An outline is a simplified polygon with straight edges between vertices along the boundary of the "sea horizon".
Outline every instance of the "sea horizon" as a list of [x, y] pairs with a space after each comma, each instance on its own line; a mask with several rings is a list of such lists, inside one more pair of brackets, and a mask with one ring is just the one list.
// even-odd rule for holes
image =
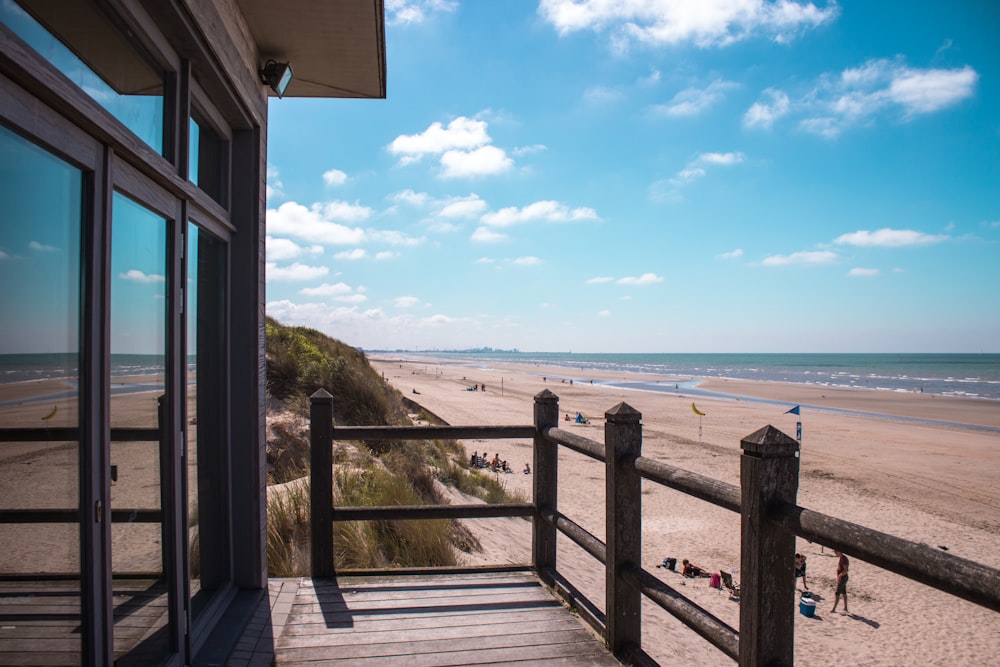
[[797, 383], [816, 386], [854, 388], [993, 400], [1000, 400], [1000, 354], [988, 353], [582, 353], [526, 352], [505, 350], [471, 351], [372, 351], [365, 352], [382, 356], [397, 354], [474, 363], [485, 369], [491, 363], [510, 363], [555, 367], [566, 371], [559, 379], [590, 382], [587, 371], [607, 371], [634, 374], [662, 375], [665, 381], [681, 382], [712, 378], [770, 382]]

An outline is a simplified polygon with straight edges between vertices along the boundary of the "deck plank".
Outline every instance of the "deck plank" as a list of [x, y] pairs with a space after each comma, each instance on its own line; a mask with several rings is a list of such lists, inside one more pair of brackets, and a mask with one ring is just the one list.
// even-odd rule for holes
[[365, 577], [341, 577], [335, 580], [301, 580], [287, 618], [274, 643], [274, 664], [283, 667], [355, 665], [366, 667], [404, 664], [408, 667], [502, 664], [594, 667], [619, 664], [581, 621], [562, 606], [531, 573], [471, 573]]

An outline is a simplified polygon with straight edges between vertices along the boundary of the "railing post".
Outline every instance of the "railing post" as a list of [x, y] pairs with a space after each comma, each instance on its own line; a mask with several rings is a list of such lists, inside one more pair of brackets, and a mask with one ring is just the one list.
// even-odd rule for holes
[[617, 658], [624, 659], [630, 648], [641, 646], [641, 593], [634, 581], [625, 577], [624, 572], [630, 566], [641, 567], [641, 478], [635, 468], [635, 461], [641, 454], [641, 414], [626, 403], [620, 403], [605, 413], [606, 505], [606, 607], [608, 647]]
[[332, 481], [332, 424], [333, 420], [332, 395], [321, 387], [310, 398], [310, 467], [311, 557], [311, 576], [315, 578], [334, 576]]
[[739, 635], [739, 664], [744, 667], [762, 665], [792, 665], [794, 660], [794, 633], [795, 593], [794, 560], [795, 534], [766, 519], [768, 511], [775, 501], [796, 502], [799, 471], [799, 443], [770, 424], [741, 440], [741, 511], [742, 517], [740, 630]]
[[532, 547], [532, 564], [540, 579], [547, 585], [552, 586], [554, 582], [547, 572], [547, 568], [556, 569], [556, 527], [540, 517], [540, 511], [547, 508], [553, 510], [557, 510], [558, 445], [541, 436], [544, 429], [557, 426], [559, 413], [558, 396], [545, 388], [534, 397], [534, 424], [536, 431], [533, 444], [533, 502], [536, 514], [533, 520]]

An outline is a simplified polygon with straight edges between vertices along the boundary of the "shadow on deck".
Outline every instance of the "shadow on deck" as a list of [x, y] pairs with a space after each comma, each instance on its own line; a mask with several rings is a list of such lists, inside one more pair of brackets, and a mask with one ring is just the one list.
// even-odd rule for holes
[[269, 583], [269, 599], [260, 598], [235, 650], [225, 662], [229, 665], [347, 665], [372, 666], [404, 664], [408, 667], [459, 665], [619, 665], [598, 638], [559, 602], [530, 571], [380, 576], [340, 576], [334, 579], [272, 579]]

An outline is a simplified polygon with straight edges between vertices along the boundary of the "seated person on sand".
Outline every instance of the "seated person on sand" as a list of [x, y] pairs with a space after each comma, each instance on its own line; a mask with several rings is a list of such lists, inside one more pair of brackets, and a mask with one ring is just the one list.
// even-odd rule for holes
[[576, 419], [575, 418], [576, 423], [580, 423], [585, 424], [589, 423], [589, 419], [588, 421], [580, 412], [577, 412]]
[[478, 458], [478, 451], [474, 451], [470, 459], [470, 466], [476, 467], [477, 466]]
[[692, 563], [687, 559], [683, 559], [682, 562], [683, 567], [682, 570], [682, 575], [686, 577], [706, 577], [710, 576], [706, 569], [700, 566], [698, 566]]
[[531, 471], [530, 464], [526, 462], [523, 474], [530, 475]]

